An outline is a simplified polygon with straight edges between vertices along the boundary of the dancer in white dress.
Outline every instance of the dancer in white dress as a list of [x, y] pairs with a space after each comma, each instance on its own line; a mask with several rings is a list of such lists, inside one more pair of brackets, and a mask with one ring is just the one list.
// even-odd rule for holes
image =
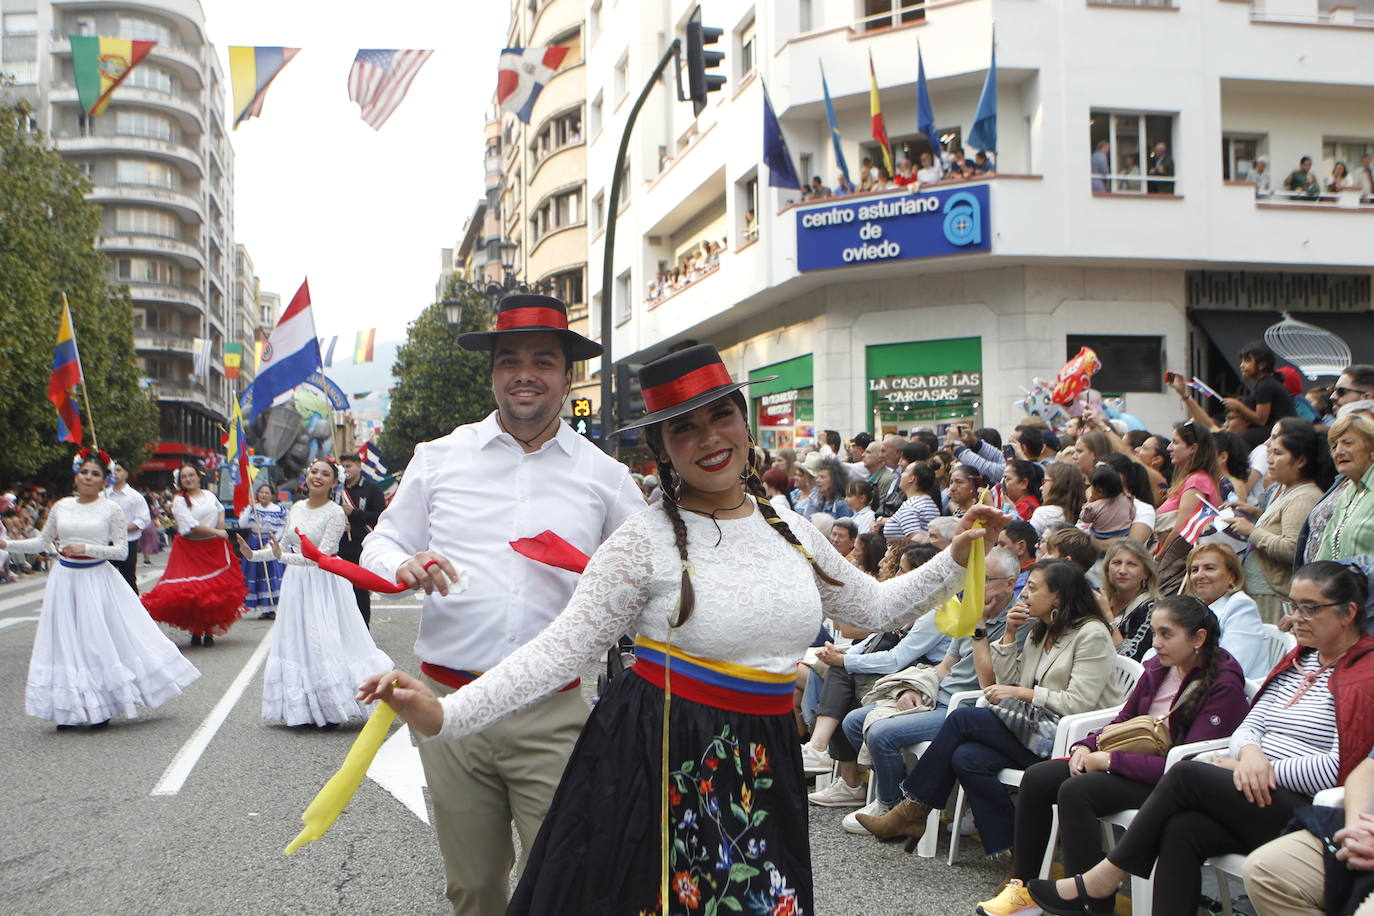
[[125, 558], [127, 551], [126, 524], [122, 508], [112, 500], [99, 498], [109, 469], [93, 457], [83, 460], [76, 475], [76, 495], [56, 502], [38, 538], [0, 542], [0, 549], [10, 548], [30, 553], [58, 553], [59, 561], [49, 574], [26, 683], [26, 714], [51, 721], [61, 729], [77, 725], [104, 726], [114, 715], [137, 716], [137, 707], [154, 708], [175, 696], [200, 675], [157, 626], [110, 562]]
[[252, 552], [240, 536], [240, 546], [254, 561], [275, 558], [285, 562], [275, 623], [265, 668], [262, 717], [291, 726], [313, 724], [317, 726], [336, 725], [354, 718], [365, 719], [369, 713], [355, 700], [355, 687], [368, 675], [393, 665], [388, 655], [378, 649], [358, 612], [353, 592], [345, 580], [323, 570], [299, 553], [301, 533], [324, 553], [335, 555], [347, 522], [342, 507], [330, 500], [330, 491], [340, 480], [336, 466], [321, 458], [312, 463], [306, 474], [308, 498], [292, 505], [282, 540]]

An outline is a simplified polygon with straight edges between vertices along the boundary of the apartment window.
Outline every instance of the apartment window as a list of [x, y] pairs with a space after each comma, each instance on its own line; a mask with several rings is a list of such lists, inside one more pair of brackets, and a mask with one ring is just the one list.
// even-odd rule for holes
[[583, 138], [582, 129], [582, 115], [579, 108], [550, 118], [540, 129], [531, 143], [531, 150], [536, 163], [545, 158], [552, 153], [565, 147], [581, 143]]
[[80, 160], [70, 163], [89, 181], [94, 182], [94, 163], [89, 160]]
[[0, 66], [0, 71], [14, 80], [15, 85], [32, 85], [38, 82], [39, 62], [35, 60], [6, 59]]
[[36, 12], [29, 13], [6, 13], [3, 17], [3, 33], [5, 37], [22, 36], [36, 36], [38, 32], [38, 17]]
[[919, 22], [925, 19], [924, 0], [858, 0], [859, 29], [866, 32]]
[[744, 78], [752, 74], [755, 68], [756, 37], [755, 20], [752, 14], [745, 25], [741, 27], [737, 33], [736, 40], [738, 71], [736, 75], [736, 86], [740, 85]]
[[1150, 335], [1067, 335], [1066, 348], [1070, 358], [1086, 345], [1097, 353], [1102, 367], [1093, 378], [1093, 387], [1106, 394], [1118, 395], [1130, 392], [1162, 392], [1164, 337]]
[[587, 23], [587, 44], [589, 47], [594, 44], [601, 30], [602, 0], [595, 0], [590, 6]]
[[149, 137], [171, 142], [173, 135], [172, 125], [169, 118], [152, 113], [135, 110], [121, 110], [116, 112], [116, 133], [121, 135]]
[[606, 199], [605, 190], [598, 192], [593, 200], [592, 217], [592, 227], [593, 231], [600, 231], [605, 227], [606, 217]]
[[737, 229], [740, 238], [744, 244], [758, 237], [758, 181], [756, 170], [736, 183], [736, 194], [735, 209], [738, 214]]
[[[117, 278], [127, 282], [141, 282], [173, 285], [177, 283], [179, 272], [176, 266], [168, 262], [153, 258], [132, 257], [132, 258], [116, 258]], [[156, 326], [153, 315], [156, 313], [150, 313], [150, 327]]]
[[554, 195], [542, 202], [531, 217], [531, 228], [536, 240], [555, 230], [586, 221], [583, 206], [583, 193], [581, 188], [574, 188]]
[[581, 308], [585, 306], [583, 268], [578, 268], [556, 274], [552, 277], [554, 295], [565, 303], [572, 310]]
[[173, 82], [170, 74], [154, 65], [144, 62], [132, 70], [127, 77], [127, 82], [131, 86], [169, 94], [173, 93]]
[[630, 298], [631, 282], [631, 272], [627, 270], [616, 278], [615, 285], [615, 320], [617, 325], [627, 322], [632, 316], [632, 308]]
[[588, 126], [591, 136], [595, 137], [600, 133], [603, 121], [603, 93], [599, 91], [589, 107]]
[[1348, 175], [1354, 175], [1360, 167], [1363, 155], [1374, 155], [1374, 139], [1340, 139], [1324, 138], [1322, 150], [1322, 168], [1320, 180], [1324, 182], [1326, 177], [1332, 174], [1335, 163], [1339, 161], [1345, 163]]
[[807, 186], [813, 173], [814, 157], [812, 153], [803, 153], [799, 155], [800, 178], [803, 188]]
[[615, 66], [613, 85], [614, 97], [618, 105], [625, 98], [628, 92], [628, 52], [625, 52]]
[[120, 16], [118, 26], [118, 37], [127, 39], [156, 41], [165, 44], [172, 44], [172, 33], [169, 27], [155, 20]]
[[175, 171], [165, 163], [150, 160], [136, 159], [119, 159], [117, 165], [117, 180], [118, 184], [145, 185], [167, 188], [175, 188]]
[[1223, 176], [1225, 180], [1249, 180], [1256, 159], [1265, 145], [1267, 138], [1261, 135], [1223, 135], [1222, 142]]
[[549, 45], [565, 46], [568, 50], [561, 64], [560, 69], [580, 63], [584, 60], [581, 28], [575, 28], [553, 39]]
[[158, 236], [175, 239], [180, 238], [179, 223], [175, 217], [162, 211], [144, 208], [117, 208], [116, 213], [116, 232]]
[[812, 0], [799, 0], [798, 7], [798, 25], [799, 31], [804, 33], [813, 29], [814, 25], [813, 4]]
[[[1174, 115], [1093, 110], [1090, 121], [1090, 145], [1096, 162], [1091, 177], [1093, 191], [1129, 194], [1157, 193], [1162, 194], [1176, 194], [1177, 163], [1174, 158], [1173, 129]], [[1169, 174], [1146, 175], [1150, 168], [1152, 151], [1161, 143], [1167, 159], [1166, 166]], [[1099, 151], [1107, 156], [1107, 172], [1099, 172], [1102, 163], [1097, 158]]]

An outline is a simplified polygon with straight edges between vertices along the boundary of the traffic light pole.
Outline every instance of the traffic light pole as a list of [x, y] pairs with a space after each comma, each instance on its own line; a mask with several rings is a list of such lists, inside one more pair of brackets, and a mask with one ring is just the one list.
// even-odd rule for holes
[[614, 409], [613, 390], [614, 362], [612, 345], [614, 304], [614, 286], [613, 267], [614, 245], [623, 171], [630, 138], [639, 112], [668, 65], [677, 59], [681, 47], [680, 39], [674, 38], [631, 108], [622, 134], [615, 162], [609, 197], [602, 266], [602, 305], [600, 319], [600, 333], [602, 346], [600, 395], [601, 401], [601, 433], [603, 450], [614, 456], [616, 447], [611, 435], [614, 425]]

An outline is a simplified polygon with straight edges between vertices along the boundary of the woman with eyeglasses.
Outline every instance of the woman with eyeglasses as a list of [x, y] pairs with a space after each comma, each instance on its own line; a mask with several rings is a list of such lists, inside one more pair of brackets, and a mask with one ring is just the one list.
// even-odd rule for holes
[[1174, 470], [1172, 484], [1164, 501], [1158, 507], [1155, 531], [1159, 541], [1155, 553], [1160, 572], [1161, 593], [1174, 593], [1185, 574], [1188, 542], [1180, 537], [1178, 530], [1205, 501], [1214, 506], [1220, 506], [1220, 472], [1215, 447], [1207, 429], [1193, 419], [1175, 425], [1172, 439], [1168, 448]]
[[1027, 886], [1034, 903], [1050, 914], [1113, 913], [1117, 888], [1127, 876], [1154, 877], [1153, 915], [1164, 916], [1196, 912], [1201, 894], [1201, 865], [1210, 856], [1248, 853], [1279, 835], [1297, 808], [1318, 792], [1341, 784], [1374, 746], [1374, 719], [1367, 714], [1374, 697], [1374, 637], [1362, 632], [1370, 586], [1364, 574], [1353, 567], [1329, 561], [1305, 565], [1293, 578], [1291, 594], [1298, 620], [1294, 630], [1298, 644], [1267, 677], [1243, 723], [1232, 736], [1227, 755], [1212, 762], [1186, 760], [1169, 769], [1141, 807], [1125, 834], [1102, 861], [1084, 873], [1060, 880], [1031, 880]]

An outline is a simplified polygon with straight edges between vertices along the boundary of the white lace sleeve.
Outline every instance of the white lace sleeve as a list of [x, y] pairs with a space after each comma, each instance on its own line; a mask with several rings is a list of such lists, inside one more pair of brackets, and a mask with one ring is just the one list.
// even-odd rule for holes
[[38, 536], [34, 538], [8, 540], [5, 547], [8, 551], [27, 555], [43, 553], [51, 554], [56, 553], [55, 541], [58, 536], [57, 519], [58, 507], [54, 506], [48, 513], [43, 527]]
[[[817, 578], [817, 582], [825, 614], [871, 632], [885, 631], [904, 627], [923, 614], [940, 606], [962, 587], [964, 569], [955, 562], [947, 549], [917, 569], [881, 582], [849, 563], [812, 524], [804, 522], [791, 526], [815, 558], [820, 569], [842, 583], [841, 587], [832, 586]], [[790, 521], [800, 518], [784, 509], [778, 512]]]
[[323, 533], [316, 545], [322, 553], [333, 556], [338, 553], [340, 542], [345, 530], [347, 522], [343, 509], [336, 504], [330, 504]]
[[122, 507], [111, 500], [105, 500], [107, 516], [107, 536], [109, 543], [103, 544], [89, 543], [85, 544], [85, 555], [93, 558], [119, 561], [128, 558], [127, 538], [127, 525]]
[[472, 734], [535, 704], [576, 678], [586, 665], [605, 653], [621, 634], [635, 629], [634, 624], [649, 597], [652, 578], [652, 541], [646, 530], [644, 512], [628, 519], [593, 555], [567, 607], [543, 633], [465, 687], [443, 698], [444, 726], [434, 740], [452, 740]]

